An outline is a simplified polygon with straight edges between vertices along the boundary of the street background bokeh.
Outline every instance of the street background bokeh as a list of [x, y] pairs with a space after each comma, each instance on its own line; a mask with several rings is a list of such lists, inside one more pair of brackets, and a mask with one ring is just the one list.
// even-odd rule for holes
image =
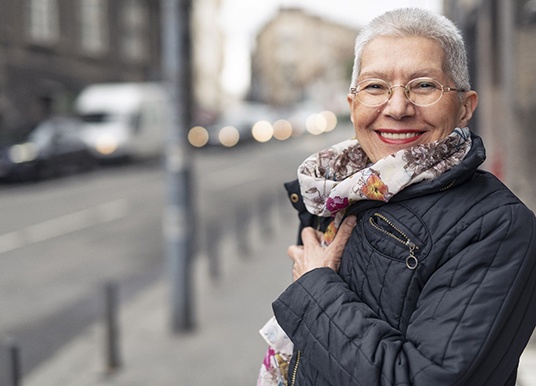
[[[296, 218], [284, 195], [282, 183], [295, 177], [296, 165], [309, 154], [351, 135], [346, 100], [352, 64], [354, 36], [368, 19], [390, 8], [413, 5], [443, 12], [458, 24], [467, 42], [472, 85], [479, 93], [479, 106], [470, 128], [483, 137], [489, 157], [483, 166], [497, 175], [532, 209], [536, 208], [535, 166], [531, 151], [536, 145], [536, 74], [536, 0], [437, 0], [368, 2], [276, 0], [254, 3], [241, 0], [83, 0], [76, 2], [49, 0], [2, 0], [0, 19], [0, 200], [0, 255], [3, 261], [0, 285], [0, 384], [71, 385], [115, 384], [120, 385], [252, 384], [265, 346], [256, 331], [270, 314], [270, 302], [290, 280], [285, 248], [295, 238]], [[189, 255], [185, 283], [170, 275], [173, 246], [167, 241], [179, 234], [187, 235], [193, 243], [180, 251]], [[164, 12], [169, 3], [188, 8], [188, 44], [175, 43], [164, 23], [180, 16]], [[519, 382], [521, 386], [536, 385], [533, 342], [523, 357]], [[187, 327], [174, 325], [176, 286], [189, 298]], [[188, 50], [172, 54], [177, 69], [189, 70], [170, 83], [169, 41]], [[170, 193], [186, 202], [188, 211], [172, 202]], [[86, 98], [96, 88], [105, 91]]]

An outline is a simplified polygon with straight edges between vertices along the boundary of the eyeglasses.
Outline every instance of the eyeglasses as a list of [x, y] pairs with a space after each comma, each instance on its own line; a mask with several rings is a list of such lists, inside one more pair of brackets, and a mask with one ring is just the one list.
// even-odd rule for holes
[[442, 97], [445, 92], [455, 91], [462, 92], [466, 90], [447, 87], [444, 86], [434, 79], [422, 77], [411, 80], [405, 85], [395, 85], [391, 86], [387, 81], [380, 79], [366, 79], [358, 83], [356, 87], [350, 87], [350, 93], [355, 94], [359, 102], [364, 105], [369, 107], [373, 107], [381, 105], [387, 102], [393, 94], [392, 90], [396, 87], [403, 87], [406, 98], [412, 103], [417, 106], [429, 106], [438, 102]]

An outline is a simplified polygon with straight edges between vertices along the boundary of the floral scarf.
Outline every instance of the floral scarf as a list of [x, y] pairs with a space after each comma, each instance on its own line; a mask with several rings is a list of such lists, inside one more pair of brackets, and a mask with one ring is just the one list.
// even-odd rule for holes
[[472, 146], [469, 128], [456, 128], [450, 135], [437, 141], [403, 149], [372, 164], [356, 139], [347, 140], [310, 156], [298, 167], [298, 177], [305, 206], [310, 213], [323, 217], [329, 217], [341, 212], [353, 203], [360, 200], [377, 200], [387, 202], [396, 194], [408, 186], [424, 180], [433, 180], [462, 161]]
[[268, 348], [264, 359], [260, 369], [257, 381], [257, 386], [287, 386], [288, 369], [293, 350], [293, 344], [277, 322], [275, 317], [271, 317], [259, 332], [268, 344]]

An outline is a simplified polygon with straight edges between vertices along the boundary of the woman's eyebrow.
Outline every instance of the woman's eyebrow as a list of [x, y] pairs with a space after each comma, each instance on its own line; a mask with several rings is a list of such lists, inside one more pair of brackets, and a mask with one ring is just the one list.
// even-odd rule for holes
[[[414, 71], [406, 75], [408, 81], [420, 77], [440, 77], [445, 74], [443, 71], [435, 68], [423, 68]], [[367, 71], [359, 74], [359, 79], [377, 78], [386, 80], [390, 78], [384, 72], [378, 71]]]
[[368, 72], [364, 72], [359, 75], [359, 79], [378, 78], [382, 79], [386, 78], [386, 76], [385, 74], [381, 72], [371, 71], [366, 71]]

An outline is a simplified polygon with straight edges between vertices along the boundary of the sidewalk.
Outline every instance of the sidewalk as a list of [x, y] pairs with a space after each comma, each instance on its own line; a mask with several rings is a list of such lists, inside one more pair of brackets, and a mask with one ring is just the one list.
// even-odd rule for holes
[[[120, 310], [120, 351], [122, 367], [113, 373], [105, 370], [105, 350], [103, 325], [93, 325], [83, 334], [23, 380], [23, 386], [89, 386], [102, 385], [125, 386], [175, 386], [180, 385], [211, 386], [251, 386], [256, 384], [256, 378], [267, 347], [257, 332], [271, 315], [271, 302], [281, 293], [291, 280], [290, 261], [286, 255], [287, 246], [294, 241], [295, 233], [287, 231], [296, 229], [297, 223], [293, 213], [285, 206], [283, 210], [277, 206], [273, 209], [273, 235], [267, 239], [263, 237], [257, 220], [252, 221], [252, 250], [248, 257], [240, 256], [232, 232], [221, 240], [221, 277], [218, 283], [209, 279], [208, 257], [200, 255], [195, 264], [196, 310], [197, 329], [190, 333], [172, 335], [170, 328], [168, 282], [165, 276]], [[519, 386], [536, 386], [536, 343], [534, 339], [521, 359], [518, 381]]]
[[90, 327], [85, 333], [62, 349], [59, 353], [23, 379], [23, 386], [90, 386], [100, 385], [129, 386], [207, 385], [227, 386], [254, 385], [267, 347], [258, 331], [271, 316], [271, 303], [291, 281], [291, 263], [286, 253], [288, 245], [295, 242], [297, 218], [286, 201], [273, 206], [272, 221], [273, 236], [263, 239], [258, 219], [252, 219], [251, 244], [251, 253], [246, 256], [241, 255], [233, 231], [222, 237], [220, 245], [220, 279], [216, 283], [210, 277], [207, 256], [200, 255], [195, 263], [195, 311], [197, 328], [193, 332], [173, 335], [170, 328], [170, 306], [167, 276], [161, 279], [120, 310], [120, 351], [122, 366], [115, 372], [107, 373], [105, 367], [105, 334], [103, 325], [99, 324]]

